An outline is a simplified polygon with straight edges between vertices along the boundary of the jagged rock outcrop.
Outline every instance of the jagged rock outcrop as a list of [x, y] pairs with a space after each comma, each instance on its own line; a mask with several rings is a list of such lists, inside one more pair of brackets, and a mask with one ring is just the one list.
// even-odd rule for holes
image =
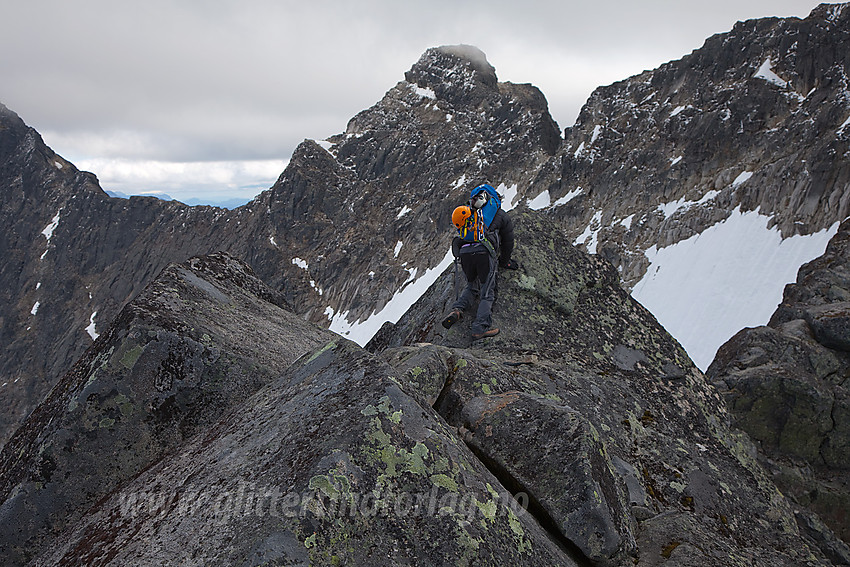
[[309, 273], [323, 289], [323, 303], [306, 296], [301, 302], [313, 306], [306, 311], [313, 321], [325, 320], [327, 303], [353, 323], [379, 310], [412, 275], [436, 265], [449, 249], [450, 212], [477, 182], [485, 179], [525, 195], [535, 171], [555, 153], [561, 140], [542, 93], [533, 86], [497, 82], [495, 71], [480, 50], [471, 46], [452, 46], [429, 49], [379, 103], [353, 117], [343, 134], [331, 137], [321, 146], [309, 140], [297, 148], [290, 165], [269, 193], [271, 212], [281, 232], [293, 235], [292, 253], [309, 263]]
[[170, 266], [120, 313], [117, 319], [55, 387], [4, 447], [0, 457], [0, 523], [0, 555], [3, 565], [21, 565], [36, 556], [55, 534], [74, 525], [94, 504], [216, 422], [260, 388], [277, 378], [295, 359], [332, 339], [335, 335], [306, 322], [284, 308], [283, 298], [260, 281], [244, 263], [224, 254], [191, 259], [187, 264]]
[[242, 263], [220, 254], [166, 269], [119, 317], [4, 448], [0, 473], [2, 522], [15, 528], [4, 533], [0, 549], [3, 565], [128, 564], [260, 564], [429, 565], [515, 562], [528, 565], [576, 565], [569, 555], [510, 495], [430, 406], [420, 406], [389, 365], [355, 345], [279, 308], [280, 296], [261, 285]]
[[[4, 520], [12, 510], [30, 516], [52, 503], [51, 530], [25, 540], [22, 526], [6, 536], [2, 557], [25, 552], [32, 565], [219, 564], [442, 565], [655, 565], [666, 564], [828, 565], [812, 535], [800, 533], [789, 505], [751, 454], [750, 441], [728, 429], [723, 401], [670, 336], [619, 286], [615, 270], [606, 261], [577, 252], [546, 217], [529, 213], [517, 218], [520, 251], [528, 270], [504, 275], [494, 316], [504, 331], [493, 339], [470, 344], [464, 323], [443, 334], [429, 331], [451, 295], [452, 273], [449, 269], [394, 329], [388, 325], [368, 351], [338, 336], [298, 358], [289, 338], [279, 339], [291, 349], [265, 348], [270, 337], [324, 338], [327, 333], [277, 308], [274, 292], [231, 282], [231, 277], [254, 282], [244, 266], [223, 255], [167, 269], [124, 313], [145, 312], [144, 326], [123, 315], [4, 449], [0, 482], [8, 496], [0, 507]], [[145, 390], [154, 401], [164, 398], [154, 387], [166, 368], [199, 369], [213, 353], [235, 371], [218, 392], [231, 404], [182, 405], [183, 437], [143, 468], [123, 470], [73, 511], [67, 500], [43, 498], [61, 492], [69, 466], [82, 451], [112, 463], [115, 446], [95, 441], [119, 434], [145, 414], [151, 433], [159, 417], [139, 398], [124, 412], [104, 394], [83, 407], [69, 403], [90, 389]], [[251, 357], [262, 357], [269, 372], [258, 382], [246, 383]], [[137, 326], [149, 341], [137, 358], [131, 340]], [[241, 341], [231, 322], [262, 335]], [[160, 340], [182, 346], [163, 358]], [[35, 431], [19, 457], [20, 437]], [[73, 417], [95, 410], [103, 412], [83, 421]], [[39, 466], [51, 455], [57, 468]], [[244, 383], [238, 395], [225, 390]], [[812, 533], [828, 538], [828, 528]]]
[[[848, 300], [850, 296], [850, 223], [844, 222], [823, 256], [800, 268], [796, 284], [786, 286], [784, 300], [766, 326], [743, 330], [722, 346], [707, 373], [727, 397], [733, 422], [756, 442], [779, 487], [801, 506], [814, 512], [846, 541], [850, 541], [850, 527], [846, 514], [850, 498], [850, 352], [847, 344]], [[844, 555], [844, 560], [850, 563], [850, 556]]]

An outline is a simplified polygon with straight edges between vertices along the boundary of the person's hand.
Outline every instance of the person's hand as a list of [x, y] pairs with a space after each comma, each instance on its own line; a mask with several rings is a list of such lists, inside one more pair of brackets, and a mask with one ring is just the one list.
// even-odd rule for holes
[[509, 259], [505, 261], [500, 263], [500, 267], [511, 270], [517, 270], [519, 267], [519, 265], [515, 260]]

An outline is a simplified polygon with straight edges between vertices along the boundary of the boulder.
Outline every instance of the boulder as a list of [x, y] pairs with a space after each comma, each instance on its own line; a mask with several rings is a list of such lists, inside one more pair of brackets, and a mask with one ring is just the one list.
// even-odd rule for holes
[[[707, 374], [727, 399], [733, 423], [757, 442], [762, 461], [771, 471], [780, 489], [791, 497], [800, 510], [797, 515], [807, 531], [823, 522], [847, 543], [850, 539], [850, 526], [846, 513], [850, 495], [850, 363], [847, 299], [850, 295], [850, 222], [844, 221], [830, 242], [824, 255], [801, 267], [796, 282], [786, 287], [782, 302], [766, 326], [742, 330], [720, 348]], [[842, 548], [843, 557], [850, 562], [850, 552], [838, 542], [827, 543], [832, 555]], [[819, 515], [819, 521], [810, 521], [811, 513]]]

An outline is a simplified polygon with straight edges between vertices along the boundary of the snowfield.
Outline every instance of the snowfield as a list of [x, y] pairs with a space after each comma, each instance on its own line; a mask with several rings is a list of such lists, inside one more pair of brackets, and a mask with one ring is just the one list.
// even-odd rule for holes
[[752, 211], [743, 213], [737, 207], [728, 219], [709, 228], [702, 233], [665, 248], [652, 247], [645, 253], [651, 264], [644, 277], [635, 285], [631, 295], [653, 313], [658, 320], [683, 346], [700, 369], [705, 370], [712, 361], [718, 348], [742, 328], [765, 325], [782, 299], [785, 284], [795, 282], [799, 266], [822, 255], [829, 241], [838, 231], [838, 223], [815, 234], [782, 239], [779, 229], [767, 229], [771, 217]]

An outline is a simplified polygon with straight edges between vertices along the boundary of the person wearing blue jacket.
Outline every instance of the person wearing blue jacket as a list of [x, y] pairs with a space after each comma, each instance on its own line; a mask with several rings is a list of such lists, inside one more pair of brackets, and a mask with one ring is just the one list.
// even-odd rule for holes
[[472, 338], [476, 340], [497, 335], [500, 331], [492, 325], [491, 313], [496, 294], [497, 267], [516, 270], [518, 266], [512, 258], [514, 243], [513, 223], [510, 217], [501, 207], [501, 200], [495, 189], [487, 184], [476, 186], [470, 193], [469, 204], [458, 207], [453, 211], [452, 220], [459, 233], [453, 242], [452, 249], [461, 266], [468, 283], [442, 322], [443, 327], [448, 328], [461, 319], [464, 312], [472, 307], [477, 297], [479, 301], [476, 317], [471, 327]]

